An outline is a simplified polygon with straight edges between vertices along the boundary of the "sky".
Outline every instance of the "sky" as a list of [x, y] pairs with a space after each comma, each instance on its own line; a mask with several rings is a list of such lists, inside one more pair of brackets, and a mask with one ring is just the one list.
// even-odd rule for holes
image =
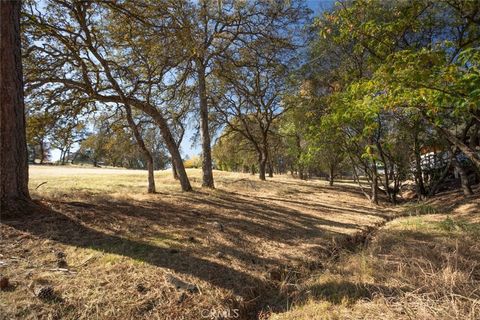
[[[181, 151], [183, 158], [191, 158], [201, 153], [201, 145], [199, 141], [192, 143], [192, 138], [195, 134], [195, 119], [190, 119], [186, 131], [185, 136], [180, 146]], [[322, 11], [327, 10], [333, 6], [336, 0], [306, 0], [307, 5], [313, 12], [313, 16], [320, 14]], [[60, 151], [56, 149], [51, 151], [50, 157], [51, 161], [55, 161], [59, 160], [60, 156]], [[216, 139], [212, 139], [213, 141]]]

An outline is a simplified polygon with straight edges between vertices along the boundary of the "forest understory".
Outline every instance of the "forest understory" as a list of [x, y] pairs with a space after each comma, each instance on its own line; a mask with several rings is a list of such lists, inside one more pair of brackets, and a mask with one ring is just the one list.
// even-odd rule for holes
[[302, 181], [283, 175], [262, 182], [247, 174], [214, 171], [217, 190], [200, 189], [201, 171], [193, 169], [188, 172], [196, 192], [182, 193], [169, 172], [156, 172], [157, 194], [147, 194], [144, 190], [144, 172], [132, 170], [31, 166], [30, 190], [42, 210], [14, 220], [3, 220], [1, 226], [0, 274], [9, 281], [0, 294], [0, 319], [310, 319], [474, 319], [480, 316], [479, 294], [480, 228], [477, 213], [480, 205], [478, 196], [464, 198], [459, 191], [444, 193], [426, 203], [395, 206], [384, 203], [378, 206], [371, 205], [355, 185], [345, 182], [332, 186], [321, 180]]

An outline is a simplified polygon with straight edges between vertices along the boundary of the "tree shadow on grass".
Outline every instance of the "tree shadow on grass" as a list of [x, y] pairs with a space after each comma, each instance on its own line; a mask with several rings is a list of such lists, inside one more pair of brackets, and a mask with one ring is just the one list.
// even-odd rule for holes
[[176, 272], [191, 275], [207, 282], [217, 287], [229, 290], [238, 295], [245, 297], [247, 292], [243, 289], [250, 287], [256, 287], [260, 280], [248, 274], [221, 264], [197, 257], [184, 252], [173, 254], [169, 248], [163, 248], [145, 242], [132, 240], [98, 231], [85, 225], [81, 221], [43, 206], [39, 211], [23, 217], [19, 220], [2, 219], [2, 224], [7, 225], [17, 230], [29, 233], [44, 239], [49, 239], [63, 244], [102, 251], [108, 253], [120, 255], [145, 262], [151, 265], [172, 270]]
[[[294, 249], [302, 243], [315, 244], [298, 250], [304, 250], [310, 256], [318, 259], [317, 250], [332, 238], [345, 235], [322, 227], [334, 227], [353, 230], [358, 230], [361, 226], [354, 223], [332, 220], [313, 214], [304, 213], [301, 209], [276, 203], [262, 201], [256, 197], [251, 198], [224, 191], [212, 193], [199, 192], [176, 195], [173, 200], [151, 199], [140, 201], [131, 200], [127, 201], [107, 197], [91, 199], [87, 202], [75, 201], [48, 201], [53, 208], [44, 208], [38, 212], [20, 220], [6, 220], [1, 222], [18, 230], [25, 231], [44, 239], [50, 239], [67, 245], [98, 250], [127, 257], [176, 272], [197, 278], [242, 297], [245, 301], [254, 300], [256, 305], [249, 306], [249, 310], [258, 310], [272, 301], [282, 301], [286, 297], [275, 283], [260, 277], [258, 271], [267, 266], [278, 266], [287, 262], [282, 258], [275, 255], [265, 255], [261, 250], [262, 243], [267, 241], [276, 243], [270, 250], [287, 245]], [[203, 237], [204, 246], [180, 248], [180, 252], [172, 253], [172, 247], [158, 246], [156, 242], [149, 241], [150, 237], [154, 238], [172, 240], [171, 235]], [[229, 256], [244, 262], [245, 266], [241, 269], [232, 267], [228, 262]], [[212, 257], [215, 250], [224, 253], [228, 258], [217, 263]], [[225, 232], [217, 232], [212, 226], [212, 222], [220, 222], [225, 228]], [[285, 253], [283, 255], [290, 262], [296, 258]], [[217, 237], [208, 238], [213, 233], [217, 233]]]
[[[230, 231], [240, 232], [242, 237], [249, 235], [258, 238], [292, 244], [301, 237], [307, 239], [319, 238], [328, 239], [341, 234], [325, 229], [320, 226], [335, 227], [354, 230], [360, 230], [362, 226], [358, 224], [333, 220], [305, 213], [299, 210], [272, 203], [263, 203], [255, 198], [249, 199], [233, 194], [224, 193], [206, 196], [200, 193], [195, 193], [184, 199], [179, 196], [180, 200], [176, 203], [148, 200], [136, 203], [105, 199], [101, 201], [96, 201], [94, 208], [89, 208], [90, 213], [83, 218], [96, 220], [95, 224], [104, 220], [111, 220], [113, 216], [120, 221], [130, 218], [144, 221], [146, 225], [153, 223], [192, 231], [206, 227], [213, 222], [220, 222]], [[68, 202], [62, 202], [62, 205], [73, 206]], [[116, 212], [111, 212], [114, 207]]]

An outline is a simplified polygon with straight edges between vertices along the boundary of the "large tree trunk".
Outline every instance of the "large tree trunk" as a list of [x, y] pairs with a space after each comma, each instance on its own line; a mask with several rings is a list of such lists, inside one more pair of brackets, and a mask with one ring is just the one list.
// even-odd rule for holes
[[171, 162], [172, 162], [172, 171], [173, 177], [175, 180], [179, 180], [179, 178], [176, 167], [175, 166], [173, 163], [173, 159]]
[[154, 193], [156, 192], [154, 176], [154, 171], [153, 158], [150, 152], [146, 146], [137, 126], [134, 121], [132, 115], [130, 106], [125, 105], [126, 115], [127, 121], [133, 133], [139, 147], [144, 157], [147, 164], [148, 176], [148, 184], [147, 193]]
[[147, 162], [148, 178], [148, 185], [147, 192], [150, 193], [155, 193], [156, 191], [154, 175], [154, 167], [153, 156], [152, 158], [150, 151], [148, 157], [146, 153], [145, 155], [146, 161]]
[[270, 155], [268, 142], [266, 136], [264, 136], [264, 140], [263, 142], [265, 146], [264, 149], [265, 158], [265, 162], [266, 172], [268, 171], [268, 175], [271, 179], [273, 176], [273, 167], [272, 160]]
[[61, 164], [64, 165], [65, 165], [65, 162], [67, 154], [67, 150], [65, 149], [66, 150], [61, 150]]
[[266, 171], [267, 157], [265, 153], [266, 152], [260, 152], [259, 157], [259, 176], [260, 180], [266, 180]]
[[20, 209], [30, 202], [28, 186], [28, 158], [26, 142], [25, 119], [23, 88], [23, 80], [21, 54], [20, 29], [20, 19], [21, 1], [0, 1], [0, 8], [0, 82], [0, 166], [0, 212], [5, 213], [10, 212], [16, 214], [18, 209]]
[[40, 164], [43, 164], [45, 159], [45, 155], [44, 144], [43, 140], [41, 140], [39, 145], [40, 149]]
[[334, 165], [330, 165], [329, 172], [330, 170], [329, 175], [329, 185], [332, 186], [333, 186], [334, 182], [335, 168], [335, 166]]
[[209, 130], [208, 109], [207, 95], [206, 90], [205, 67], [202, 62], [198, 62], [197, 70], [199, 85], [200, 115], [201, 126], [202, 148], [202, 168], [203, 176], [202, 187], [214, 188], [214, 183], [212, 163], [211, 148], [211, 142]]
[[268, 164], [268, 174], [270, 178], [273, 178], [273, 165], [271, 161], [269, 161]]

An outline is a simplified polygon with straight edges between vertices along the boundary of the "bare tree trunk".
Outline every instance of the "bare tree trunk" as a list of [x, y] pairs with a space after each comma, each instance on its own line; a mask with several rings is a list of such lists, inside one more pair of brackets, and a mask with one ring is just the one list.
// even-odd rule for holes
[[332, 165], [330, 165], [329, 172], [330, 170], [329, 175], [329, 185], [332, 186], [333, 186], [334, 182], [334, 166]]
[[260, 180], [266, 180], [266, 171], [267, 157], [264, 151], [261, 151], [259, 155], [259, 176]]
[[264, 140], [264, 145], [261, 149], [257, 149], [258, 153], [258, 171], [260, 180], [266, 180], [266, 173], [268, 157], [268, 152], [265, 141]]
[[147, 192], [150, 193], [155, 193], [156, 191], [154, 175], [154, 167], [153, 158], [151, 155], [151, 153], [150, 152], [148, 157], [145, 153], [145, 155], [147, 164], [148, 176], [148, 185]]
[[0, 1], [0, 8], [0, 99], [0, 211], [5, 214], [9, 212], [15, 214], [26, 205], [30, 204], [30, 197], [28, 187], [28, 159], [26, 142], [22, 63], [21, 58], [20, 25], [20, 19], [21, 1]]
[[213, 168], [212, 164], [211, 149], [211, 142], [209, 130], [208, 109], [207, 95], [206, 90], [205, 67], [202, 62], [198, 62], [197, 70], [199, 85], [200, 114], [201, 126], [202, 148], [202, 166], [203, 176], [202, 187], [214, 188]]
[[271, 179], [273, 176], [273, 165], [271, 161], [269, 161], [268, 164], [268, 174]]
[[[390, 187], [390, 181], [391, 179], [394, 175], [394, 167], [393, 163], [391, 168], [389, 168], [388, 162], [384, 152], [381, 144], [377, 141], [376, 144], [383, 164], [384, 170], [384, 182], [382, 181], [380, 176], [380, 181], [384, 186], [386, 195], [392, 203], [395, 203], [396, 199], [393, 199], [397, 196], [394, 194], [392, 194], [392, 190]], [[377, 172], [377, 177], [378, 175], [378, 170]]]
[[173, 177], [175, 180], [179, 180], [179, 178], [175, 165], [173, 163], [173, 159], [172, 162], [172, 171]]
[[64, 165], [65, 165], [65, 162], [67, 154], [67, 150], [65, 149], [66, 150], [61, 150], [61, 164]]
[[148, 184], [147, 193], [154, 193], [156, 192], [154, 176], [154, 171], [153, 158], [150, 152], [146, 146], [137, 126], [132, 116], [131, 109], [129, 105], [125, 105], [126, 115], [127, 121], [133, 133], [139, 147], [144, 156], [145, 160], [147, 164], [148, 176]]
[[296, 141], [297, 151], [298, 149], [297, 155], [298, 173], [300, 179], [303, 180], [304, 178], [304, 174], [302, 165], [300, 164], [301, 158], [301, 140], [299, 135], [295, 135]]

